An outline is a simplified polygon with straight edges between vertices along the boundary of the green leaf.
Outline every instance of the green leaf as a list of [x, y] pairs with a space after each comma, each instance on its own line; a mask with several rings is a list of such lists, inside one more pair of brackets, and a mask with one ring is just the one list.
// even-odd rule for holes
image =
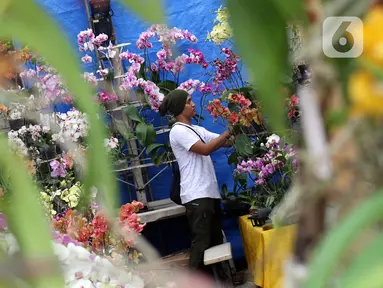
[[234, 152], [229, 156], [228, 160], [228, 164], [231, 165], [233, 164], [238, 165], [239, 161], [238, 160], [238, 156], [236, 152]]
[[307, 19], [305, 11], [305, 2], [301, 0], [293, 0], [289, 1], [279, 0], [271, 0], [275, 5], [279, 12], [283, 15], [286, 20], [296, 20], [301, 21], [302, 24], [306, 23]]
[[286, 163], [286, 158], [282, 156], [279, 156], [275, 159], [280, 161], [282, 161], [280, 162]]
[[144, 121], [140, 115], [137, 109], [134, 105], [129, 105], [123, 109], [123, 111], [130, 119], [140, 123], [144, 123]]
[[[262, 103], [265, 114], [267, 114], [271, 129], [277, 130], [286, 131], [284, 98], [282, 94], [282, 84], [280, 80], [282, 75], [286, 74], [289, 70], [288, 59], [288, 43], [286, 29], [286, 22], [281, 15], [274, 2], [261, 0], [228, 0], [227, 5], [230, 11], [230, 15], [236, 42], [250, 74], [251, 81], [257, 88], [257, 99]], [[256, 46], [256, 54], [254, 51]]]
[[346, 287], [350, 288], [357, 287], [383, 287], [383, 277], [381, 277], [381, 269], [383, 266], [383, 233], [379, 237], [370, 243], [358, 254], [340, 278], [339, 287]]
[[156, 157], [152, 158], [153, 162], [157, 168], [160, 165], [163, 159], [167, 152], [165, 151], [163, 151], [160, 155], [156, 155]]
[[160, 75], [158, 71], [151, 71], [150, 79], [153, 83], [157, 84], [160, 80]]
[[149, 125], [145, 123], [139, 123], [136, 128], [136, 135], [138, 140], [140, 144], [146, 147], [156, 141], [156, 137], [157, 135], [153, 125]]
[[145, 20], [155, 24], [164, 24], [165, 20], [164, 15], [165, 15], [164, 10], [162, 4], [160, 0], [119, 0], [123, 3], [128, 7], [134, 12], [138, 14], [139, 16]]
[[252, 155], [254, 145], [252, 141], [247, 135], [241, 134], [236, 137], [236, 140], [234, 145], [236, 149], [238, 154], [242, 156], [248, 156]]
[[162, 88], [172, 91], [178, 88], [177, 84], [173, 81], [169, 80], [164, 80], [166, 81], [163, 81], [157, 84], [158, 87], [161, 88]]
[[165, 146], [164, 144], [155, 143], [153, 144], [149, 144], [151, 145], [147, 146], [146, 151], [147, 154], [149, 154], [153, 152], [154, 153], [159, 149], [162, 147], [166, 147]]
[[308, 276], [304, 287], [311, 288], [318, 288], [325, 287], [328, 279], [337, 266], [337, 261], [340, 257], [343, 251], [345, 251], [358, 235], [367, 227], [382, 218], [383, 214], [383, 209], [381, 209], [383, 202], [383, 190], [379, 190], [359, 205], [335, 227], [330, 231], [327, 234], [315, 250], [311, 261]]
[[335, 128], [340, 126], [344, 124], [347, 120], [348, 114], [348, 109], [346, 108], [339, 110], [330, 110], [326, 118], [326, 122], [327, 126], [331, 128]]
[[268, 196], [265, 204], [266, 207], [270, 207], [274, 202], [275, 201], [275, 197], [273, 196]]
[[237, 112], [237, 114], [240, 110], [240, 109], [237, 105], [233, 103], [229, 103], [228, 105], [228, 109], [232, 112]]

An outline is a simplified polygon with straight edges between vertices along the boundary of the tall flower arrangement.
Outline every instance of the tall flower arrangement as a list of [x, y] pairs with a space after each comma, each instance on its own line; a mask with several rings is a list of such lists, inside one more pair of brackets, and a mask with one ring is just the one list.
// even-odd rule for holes
[[[165, 25], [152, 25], [148, 30], [140, 34], [139, 38], [136, 43], [136, 47], [142, 51], [143, 59], [127, 52], [120, 55], [124, 60], [128, 60], [132, 65], [128, 70], [120, 89], [127, 89], [140, 88], [144, 92], [148, 99], [150, 105], [154, 111], [158, 111], [159, 106], [162, 102], [165, 95], [170, 91], [179, 88], [187, 90], [195, 89], [204, 83], [192, 79], [180, 84], [180, 75], [186, 65], [191, 64], [199, 65], [204, 69], [208, 68], [208, 63], [200, 50], [189, 48], [187, 54], [175, 55], [172, 49], [176, 42], [184, 40], [192, 44], [198, 43], [197, 37], [187, 30], [182, 30], [175, 27], [170, 29]], [[159, 41], [162, 47], [157, 51], [155, 60], [150, 58], [150, 49], [153, 49], [153, 40]]]
[[86, 214], [83, 214], [75, 210], [69, 209], [62, 214], [55, 216], [52, 221], [52, 225], [57, 232], [56, 237], [61, 239], [67, 235], [72, 239], [82, 246], [97, 254], [105, 257], [109, 257], [123, 266], [127, 265], [130, 259], [137, 263], [141, 255], [133, 248], [136, 242], [136, 238], [143, 230], [146, 225], [141, 223], [136, 212], [143, 208], [143, 204], [139, 202], [134, 201], [123, 205], [120, 209], [120, 213], [119, 218], [114, 220], [113, 222], [109, 222], [106, 218], [103, 211], [98, 209], [93, 209]]

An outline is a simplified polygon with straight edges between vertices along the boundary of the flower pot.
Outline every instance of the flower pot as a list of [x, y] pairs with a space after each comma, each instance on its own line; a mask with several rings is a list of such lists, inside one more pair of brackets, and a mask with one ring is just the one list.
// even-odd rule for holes
[[106, 110], [109, 111], [114, 109], [118, 107], [117, 101], [109, 101], [111, 102], [104, 103]]
[[16, 131], [20, 129], [21, 127], [25, 125], [25, 119], [23, 118], [19, 119], [17, 119], [9, 120], [10, 129]]
[[237, 217], [245, 215], [249, 213], [249, 209], [250, 205], [241, 202], [240, 199], [236, 198], [234, 199], [224, 199], [222, 200], [223, 206], [224, 211], [227, 216], [235, 216]]
[[62, 154], [63, 151], [62, 150], [60, 145], [56, 145], [56, 156], [58, 154]]
[[40, 151], [41, 159], [44, 160], [50, 160], [55, 158], [57, 154], [56, 149], [57, 149], [56, 144], [52, 144], [54, 145], [49, 145], [51, 146], [41, 148]]
[[250, 214], [253, 215], [257, 214], [258, 208], [256, 207], [250, 207], [249, 210]]

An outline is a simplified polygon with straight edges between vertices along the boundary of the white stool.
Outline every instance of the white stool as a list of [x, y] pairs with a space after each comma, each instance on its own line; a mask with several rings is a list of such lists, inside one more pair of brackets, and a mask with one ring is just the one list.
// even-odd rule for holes
[[225, 261], [231, 259], [232, 259], [231, 246], [232, 245], [228, 242], [223, 244], [212, 247], [204, 251], [204, 265], [209, 265]]
[[[236, 271], [234, 263], [232, 258], [231, 243], [227, 241], [224, 232], [222, 231], [223, 235], [223, 239], [224, 243], [219, 245], [214, 246], [204, 251], [204, 265], [210, 265], [226, 261], [228, 261], [228, 266], [223, 263], [222, 268], [228, 272], [230, 278], [234, 285], [234, 281], [233, 274], [235, 275]], [[214, 278], [218, 281], [219, 279], [218, 274], [216, 269], [216, 265], [213, 265]]]

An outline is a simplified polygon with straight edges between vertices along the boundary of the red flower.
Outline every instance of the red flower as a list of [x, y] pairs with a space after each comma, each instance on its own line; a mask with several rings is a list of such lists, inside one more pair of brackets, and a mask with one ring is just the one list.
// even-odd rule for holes
[[92, 222], [93, 228], [94, 226], [94, 231], [92, 235], [92, 237], [96, 238], [100, 238], [104, 236], [108, 230], [108, 223], [104, 216], [104, 215], [100, 210], [95, 216]]
[[230, 117], [230, 121], [232, 124], [236, 124], [239, 120], [239, 116], [235, 113], [231, 113]]
[[126, 205], [121, 206], [120, 211], [120, 220], [122, 221], [128, 218], [131, 214], [135, 212], [136, 208], [133, 204], [129, 203], [125, 204]]
[[291, 96], [290, 100], [293, 106], [297, 106], [299, 103], [299, 97], [295, 95]]

